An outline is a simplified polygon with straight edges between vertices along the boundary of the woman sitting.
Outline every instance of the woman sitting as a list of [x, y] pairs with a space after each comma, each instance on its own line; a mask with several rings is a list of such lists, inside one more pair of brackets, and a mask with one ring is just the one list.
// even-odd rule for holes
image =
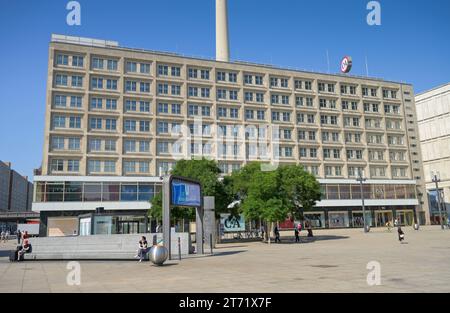
[[147, 254], [149, 250], [148, 248], [148, 244], [145, 236], [142, 236], [141, 241], [140, 239], [139, 244], [137, 254], [135, 257], [135, 258], [139, 258], [139, 262], [143, 262], [142, 261], [145, 257]]

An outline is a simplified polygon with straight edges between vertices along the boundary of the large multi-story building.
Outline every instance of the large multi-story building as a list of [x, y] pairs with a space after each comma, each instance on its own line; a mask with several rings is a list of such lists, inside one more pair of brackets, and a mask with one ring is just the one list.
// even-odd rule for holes
[[46, 111], [45, 138], [41, 176], [36, 177], [36, 195], [33, 209], [41, 213], [42, 235], [49, 232], [45, 225], [64, 223], [64, 234], [76, 231], [80, 213], [92, 211], [99, 207], [116, 214], [108, 222], [116, 225], [113, 231], [124, 232], [148, 227], [144, 215], [149, 206], [148, 200], [160, 189], [161, 177], [180, 159], [201, 156], [217, 160], [222, 171], [227, 174], [254, 160], [283, 164], [301, 164], [319, 179], [323, 187], [324, 197], [314, 212], [304, 214], [317, 227], [358, 227], [362, 226], [361, 193], [355, 178], [362, 169], [367, 179], [364, 185], [364, 196], [370, 225], [379, 226], [397, 217], [402, 224], [412, 224], [415, 217], [422, 223], [428, 222], [428, 205], [425, 195], [413, 89], [413, 85], [370, 78], [298, 71], [248, 63], [219, 61], [187, 57], [174, 54], [121, 47], [115, 42], [53, 35], [50, 43]]
[[33, 184], [28, 181], [28, 177], [20, 175], [20, 174], [11, 168], [11, 163], [0, 161], [0, 230], [3, 229], [14, 230], [18, 221], [23, 221], [36, 214], [31, 214], [32, 203], [33, 199]]
[[438, 187], [443, 195], [442, 200], [446, 207], [442, 206], [443, 216], [449, 216], [450, 208], [450, 83], [416, 95], [417, 115], [423, 159], [424, 173], [425, 180], [430, 202], [430, 212], [432, 223], [440, 223], [440, 214], [437, 199], [436, 185], [432, 180], [432, 172], [439, 175], [440, 181]]

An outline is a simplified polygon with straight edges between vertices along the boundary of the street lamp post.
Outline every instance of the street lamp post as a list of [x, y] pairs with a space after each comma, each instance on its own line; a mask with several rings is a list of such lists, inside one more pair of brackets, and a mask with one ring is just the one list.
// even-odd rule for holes
[[438, 185], [439, 182], [441, 181], [439, 176], [439, 172], [432, 172], [431, 174], [432, 178], [432, 182], [436, 183], [435, 184], [436, 191], [438, 200], [438, 206], [440, 218], [441, 229], [444, 230], [444, 226], [443, 219], [441, 203], [441, 197]]
[[363, 216], [364, 231], [365, 233], [369, 232], [368, 226], [366, 220], [365, 206], [365, 202], [363, 188], [363, 182], [367, 180], [367, 179], [363, 177], [363, 172], [362, 170], [358, 170], [358, 176], [357, 181], [360, 182], [360, 188], [362, 204]]

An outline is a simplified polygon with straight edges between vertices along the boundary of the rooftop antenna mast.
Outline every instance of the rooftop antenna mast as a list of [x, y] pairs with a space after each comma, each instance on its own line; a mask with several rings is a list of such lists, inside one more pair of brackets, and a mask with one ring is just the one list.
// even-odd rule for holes
[[327, 64], [328, 74], [330, 74], [330, 67], [329, 52], [327, 48], [326, 52], [327, 60]]
[[369, 77], [369, 76], [368, 61], [367, 56], [366, 54], [365, 59], [366, 72], [366, 76]]

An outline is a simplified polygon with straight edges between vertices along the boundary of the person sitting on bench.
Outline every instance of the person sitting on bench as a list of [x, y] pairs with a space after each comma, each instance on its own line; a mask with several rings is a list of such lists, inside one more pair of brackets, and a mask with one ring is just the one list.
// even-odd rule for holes
[[26, 253], [31, 253], [31, 244], [30, 244], [28, 239], [25, 239], [21, 248], [18, 252], [18, 261], [23, 260], [23, 255]]
[[145, 257], [147, 254], [149, 250], [148, 248], [148, 244], [145, 236], [142, 236], [141, 240], [139, 241], [139, 245], [137, 253], [138, 254], [134, 257], [137, 258], [139, 257], [139, 262], [143, 262], [142, 261]]

